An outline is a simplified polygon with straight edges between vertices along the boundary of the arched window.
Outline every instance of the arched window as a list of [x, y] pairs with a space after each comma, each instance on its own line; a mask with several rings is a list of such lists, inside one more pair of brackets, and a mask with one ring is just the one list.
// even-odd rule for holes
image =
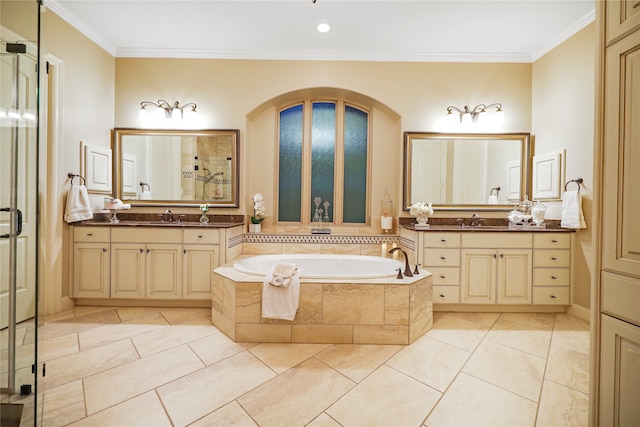
[[324, 221], [335, 225], [367, 223], [369, 192], [369, 146], [370, 112], [342, 100], [306, 100], [286, 107], [278, 111], [278, 203], [277, 221], [311, 225], [320, 209]]

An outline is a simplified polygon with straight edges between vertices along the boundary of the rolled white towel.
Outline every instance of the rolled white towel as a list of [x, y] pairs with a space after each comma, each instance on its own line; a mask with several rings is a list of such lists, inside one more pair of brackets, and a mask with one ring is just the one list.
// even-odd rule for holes
[[295, 263], [283, 262], [278, 262], [273, 269], [274, 276], [280, 276], [286, 278], [290, 277], [294, 275], [297, 269], [297, 265]]

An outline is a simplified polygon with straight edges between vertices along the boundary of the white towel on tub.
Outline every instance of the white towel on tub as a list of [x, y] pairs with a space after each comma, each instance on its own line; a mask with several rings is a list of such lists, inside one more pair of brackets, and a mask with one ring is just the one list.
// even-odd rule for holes
[[300, 289], [300, 278], [301, 270], [296, 268], [294, 274], [289, 278], [287, 278], [288, 283], [286, 286], [283, 284], [277, 285], [272, 283], [274, 280], [273, 269], [266, 274], [263, 284], [262, 301], [262, 318], [269, 319], [294, 320], [299, 305]]

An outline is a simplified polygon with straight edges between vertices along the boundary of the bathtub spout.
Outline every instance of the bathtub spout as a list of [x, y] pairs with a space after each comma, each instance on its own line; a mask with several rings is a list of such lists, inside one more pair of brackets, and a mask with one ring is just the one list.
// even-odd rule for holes
[[403, 253], [405, 261], [405, 267], [404, 276], [409, 277], [413, 277], [413, 274], [409, 265], [408, 256], [405, 250], [402, 249], [398, 247], [392, 249], [387, 253], [391, 254], [395, 253], [394, 252], [399, 250]]

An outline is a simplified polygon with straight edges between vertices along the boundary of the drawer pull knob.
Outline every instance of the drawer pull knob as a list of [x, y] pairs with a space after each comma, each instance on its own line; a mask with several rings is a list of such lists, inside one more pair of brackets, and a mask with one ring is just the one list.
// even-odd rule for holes
[[549, 296], [553, 299], [554, 299], [558, 298], [554, 295]]
[[444, 279], [447, 277], [443, 275], [439, 276], [443, 279]]
[[88, 233], [85, 235], [89, 237], [93, 236], [93, 233]]
[[552, 276], [550, 277], [554, 280], [557, 280], [557, 277], [556, 276]]
[[442, 257], [443, 256], [439, 257], [442, 259], [440, 260], [446, 260], [446, 257]]
[[448, 241], [445, 239], [441, 239], [441, 242], [445, 243]]
[[553, 243], [558, 243], [558, 240], [553, 239], [552, 242]]
[[558, 260], [558, 258], [556, 257], [552, 257], [550, 258], [554, 261]]
[[108, 249], [104, 248], [102, 249], [103, 253], [106, 253], [108, 251], [106, 250]]
[[197, 235], [197, 238], [203, 238], [203, 235]]
[[440, 295], [441, 298], [445, 298], [445, 295], [441, 294]]

